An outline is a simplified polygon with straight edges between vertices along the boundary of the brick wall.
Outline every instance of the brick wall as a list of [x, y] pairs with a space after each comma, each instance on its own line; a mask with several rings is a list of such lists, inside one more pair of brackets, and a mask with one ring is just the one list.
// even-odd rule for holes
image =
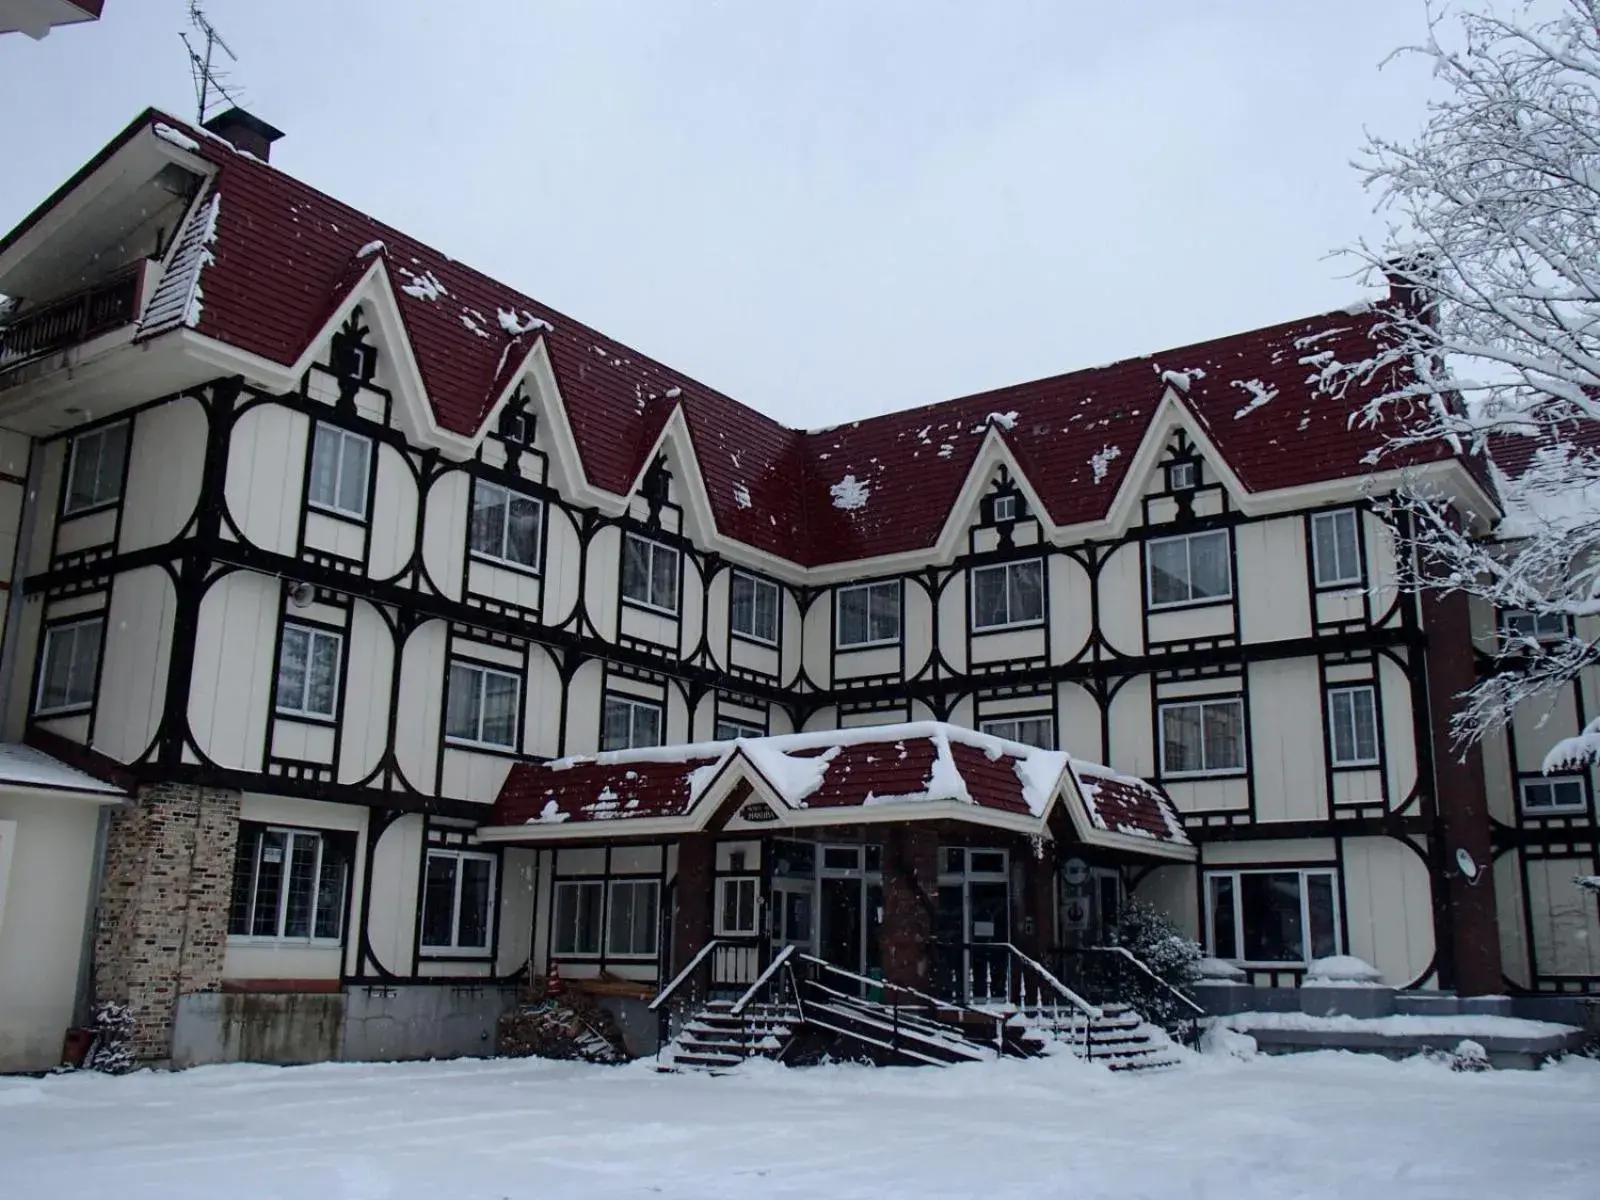
[[170, 1058], [174, 1011], [179, 994], [218, 990], [221, 980], [240, 807], [239, 793], [189, 785], [165, 784], [141, 788], [134, 807], [114, 813], [108, 839], [104, 880], [96, 921], [94, 957], [94, 999], [131, 1004], [135, 1018], [132, 1049], [141, 1062], [163, 1062]]

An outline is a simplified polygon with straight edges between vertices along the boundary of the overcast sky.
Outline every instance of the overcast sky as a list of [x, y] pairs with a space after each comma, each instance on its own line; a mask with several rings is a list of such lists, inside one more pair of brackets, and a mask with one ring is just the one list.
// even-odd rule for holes
[[[1378, 63], [1422, 30], [1421, 0], [1154, 0], [1116, 5], [1067, 0], [561, 0], [210, 0], [206, 9], [242, 59], [234, 73], [252, 111], [286, 131], [273, 162], [318, 187], [790, 424], [818, 426], [1139, 354], [1344, 305], [1362, 294], [1329, 251], [1378, 226], [1352, 161], [1366, 126], [1403, 134], [1419, 125], [1430, 80], [1417, 62]], [[147, 104], [190, 116], [195, 103], [180, 40], [188, 0], [107, 0], [101, 23], [57, 30], [41, 43], [7, 34], [0, 49], [0, 225], [8, 229]]]

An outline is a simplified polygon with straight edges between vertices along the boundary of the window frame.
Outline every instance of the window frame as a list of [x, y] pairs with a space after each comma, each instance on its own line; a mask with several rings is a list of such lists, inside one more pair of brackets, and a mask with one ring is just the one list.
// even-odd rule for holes
[[[94, 708], [98, 698], [100, 668], [105, 646], [106, 614], [102, 611], [46, 625], [41, 635], [31, 717], [54, 717], [85, 713]], [[52, 643], [57, 637], [68, 632], [73, 633], [72, 658], [68, 664], [68, 697], [63, 704], [47, 708], [44, 703], [44, 692], [50, 673]], [[71, 680], [76, 661], [78, 641], [77, 630], [97, 625], [99, 629], [89, 680], [89, 694], [86, 700], [73, 700], [70, 694]]]
[[[1499, 614], [1499, 627], [1502, 644], [1508, 647], [1526, 638], [1542, 644], [1564, 640], [1569, 636], [1568, 622], [1565, 614], [1535, 613], [1527, 609], [1502, 609]], [[1532, 634], [1515, 633], [1511, 627], [1513, 622], [1524, 616], [1532, 621]], [[1541, 620], [1555, 620], [1560, 622], [1561, 630], [1540, 632], [1538, 625]]]
[[[1589, 811], [1589, 797], [1585, 779], [1582, 775], [1564, 774], [1521, 778], [1517, 780], [1519, 810], [1524, 816], [1537, 817], [1583, 814]], [[1553, 800], [1558, 786], [1569, 786], [1577, 789], [1578, 800], [1576, 804], [1532, 806], [1528, 803], [1528, 788], [1547, 787]]]
[[[605, 692], [602, 696], [601, 725], [599, 741], [601, 752], [608, 752], [661, 747], [665, 744], [666, 708], [664, 702], [617, 692]], [[626, 705], [629, 709], [629, 740], [627, 745], [609, 745], [607, 735], [610, 708], [614, 704]], [[656, 718], [656, 741], [649, 743], [635, 743], [633, 739], [635, 731], [634, 714], [639, 708], [652, 712]]]
[[[62, 484], [61, 519], [75, 518], [120, 504], [124, 497], [132, 440], [131, 418], [123, 418], [74, 435], [69, 439], [66, 468]], [[111, 485], [115, 490], [109, 495], [96, 494], [85, 503], [74, 505], [73, 494], [79, 468], [79, 456], [84, 446], [93, 444], [97, 447], [96, 484], [105, 483], [99, 471], [104, 465], [104, 440], [112, 430], [124, 430], [120, 462], [116, 464], [115, 477]]]
[[[998, 716], [982, 719], [979, 723], [979, 732], [992, 736], [1046, 750], [1055, 750], [1055, 719], [1053, 714], [1041, 713], [1020, 713], [1013, 715]], [[1041, 722], [1049, 736], [1047, 745], [1041, 745], [1011, 734], [997, 732], [994, 727], [998, 725], [1017, 727], [1026, 722]]]
[[[511, 570], [540, 576], [543, 557], [546, 515], [544, 502], [539, 498], [498, 483], [474, 476], [468, 505], [467, 540], [469, 557]], [[480, 490], [491, 490], [502, 495], [505, 501], [499, 532], [500, 551], [496, 552], [475, 546], [477, 499]], [[533, 505], [537, 516], [535, 536], [531, 562], [526, 562], [510, 557], [508, 553], [510, 538], [512, 503], [519, 500]]]
[[1232, 880], [1234, 904], [1233, 923], [1234, 950], [1242, 952], [1245, 947], [1242, 875], [1299, 875], [1300, 925], [1304, 957], [1299, 960], [1258, 960], [1239, 957], [1223, 959], [1246, 969], [1285, 969], [1306, 968], [1318, 956], [1313, 941], [1310, 913], [1310, 890], [1306, 882], [1311, 876], [1328, 877], [1334, 956], [1345, 953], [1342, 906], [1338, 868], [1330, 866], [1303, 866], [1287, 865], [1279, 867], [1237, 867], [1202, 870], [1202, 880], [1205, 952], [1209, 955], [1220, 958], [1215, 941], [1215, 899], [1212, 882], [1224, 876]]
[[1192, 459], [1170, 462], [1167, 466], [1167, 490], [1174, 493], [1196, 490], [1199, 484], [1198, 463]]
[[[608, 931], [607, 892], [608, 880], [603, 876], [558, 879], [553, 882], [551, 896], [550, 957], [560, 959], [602, 959]], [[583, 890], [589, 888], [596, 889], [599, 895], [598, 918], [594, 932], [593, 950], [577, 945], [576, 935], [573, 949], [563, 949], [561, 945], [562, 930], [559, 919], [561, 913], [560, 894], [563, 889]], [[581, 914], [584, 907], [580, 904], [573, 909], [574, 915]], [[579, 931], [575, 925], [574, 935]]]
[[[1179, 780], [1236, 777], [1247, 774], [1249, 770], [1248, 712], [1244, 694], [1226, 696], [1183, 697], [1157, 702], [1157, 738], [1161, 780]], [[1204, 765], [1198, 770], [1174, 770], [1168, 767], [1166, 749], [1166, 722], [1168, 712], [1181, 708], [1196, 707], [1201, 709], [1200, 726], [1201, 733], [1200, 756], [1203, 765], [1206, 757], [1205, 744], [1205, 708], [1220, 705], [1237, 706], [1239, 713], [1239, 766], [1212, 768]]]
[[[714, 937], [757, 937], [761, 932], [760, 877], [753, 875], [727, 875], [717, 877], [714, 904]], [[730, 926], [724, 919], [725, 907], [725, 894], [730, 891], [741, 891], [748, 886], [751, 897], [749, 927]], [[734, 916], [739, 916], [740, 902], [735, 899]]]
[[[682, 582], [682, 553], [677, 547], [626, 529], [623, 538], [619, 571], [619, 586], [622, 603], [652, 612], [677, 618], [681, 610]], [[632, 541], [649, 548], [646, 573], [646, 599], [633, 596], [628, 593], [628, 546]], [[670, 606], [663, 606], [653, 598], [655, 587], [655, 557], [657, 553], [671, 554], [673, 562], [673, 593]]]
[[[1186, 608], [1218, 605], [1231, 602], [1235, 595], [1233, 544], [1230, 528], [1200, 530], [1186, 533], [1147, 539], [1144, 543], [1144, 567], [1147, 611], [1172, 611]], [[1202, 538], [1221, 538], [1225, 548], [1223, 559], [1226, 566], [1227, 583], [1225, 592], [1197, 598], [1194, 594], [1192, 542]], [[1186, 599], [1157, 602], [1154, 598], [1154, 547], [1179, 543], [1184, 543], [1187, 574], [1186, 583], [1190, 595]]]
[[[602, 938], [603, 956], [606, 960], [637, 961], [653, 961], [659, 956], [661, 944], [661, 882], [659, 878], [625, 878], [607, 878], [605, 887]], [[616, 894], [619, 888], [647, 888], [652, 895], [650, 930], [652, 944], [649, 950], [618, 950], [613, 945], [613, 918], [616, 911]]]
[[[834, 589], [834, 649], [855, 651], [900, 645], [903, 634], [903, 580], [895, 579], [848, 584]], [[865, 611], [865, 632], [867, 641], [845, 641], [842, 614], [842, 601], [847, 594], [864, 590], [867, 594], [867, 605]], [[892, 637], [872, 639], [872, 593], [877, 590], [893, 589], [893, 609], [895, 616], [895, 632]]]
[[[1359, 510], [1352, 507], [1313, 512], [1310, 517], [1312, 567], [1314, 586], [1320, 590], [1346, 588], [1363, 584], [1365, 580], [1364, 558], [1362, 550]], [[1342, 519], [1349, 519], [1354, 559], [1353, 574], [1324, 578], [1322, 572], [1324, 563], [1321, 551], [1321, 529], [1331, 529], [1331, 545], [1335, 571], [1341, 566], [1339, 559], [1338, 523]]]
[[[763, 738], [769, 735], [767, 730], [749, 721], [737, 717], [717, 716], [714, 723], [713, 741], [728, 741], [740, 738]], [[723, 735], [724, 726], [734, 726], [749, 732], [736, 734], [731, 737]]]
[[[227, 942], [245, 945], [287, 945], [332, 948], [342, 948], [348, 928], [348, 913], [356, 861], [355, 834], [348, 831], [315, 829], [254, 821], [240, 821], [240, 833], [249, 828], [257, 834], [250, 864], [250, 895], [245, 918], [248, 933], [233, 933], [232, 897], [230, 892]], [[283, 834], [286, 839], [284, 847], [284, 871], [277, 903], [276, 932], [271, 934], [254, 934], [262, 852], [267, 834]], [[291, 890], [288, 875], [294, 859], [294, 841], [313, 837], [317, 842], [312, 878], [311, 901], [307, 922], [310, 932], [305, 938], [285, 934]], [[347, 858], [337, 906], [338, 933], [332, 937], [316, 935], [323, 867], [330, 836], [347, 838]], [[229, 888], [237, 886], [240, 859], [237, 850]]]
[[[1331, 686], [1326, 689], [1325, 711], [1328, 733], [1328, 752], [1330, 765], [1336, 769], [1362, 769], [1379, 767], [1382, 763], [1382, 747], [1381, 724], [1377, 687], [1373, 682], [1356, 682]], [[1335, 710], [1336, 696], [1365, 692], [1371, 698], [1368, 710], [1371, 722], [1372, 756], [1365, 758], [1360, 757], [1344, 759], [1339, 756], [1339, 722]], [[1355, 707], [1352, 701], [1350, 712], [1350, 747], [1358, 751], [1360, 744], [1359, 731], [1356, 726]]]
[[[419, 954], [426, 958], [473, 958], [491, 960], [496, 957], [498, 933], [497, 922], [499, 875], [499, 857], [491, 852], [463, 847], [427, 845], [425, 849], [422, 866], [422, 890], [417, 910], [417, 945]], [[451, 927], [451, 943], [447, 945], [426, 942], [427, 889], [426, 885], [429, 862], [435, 857], [452, 859], [456, 862]], [[464, 946], [460, 944], [463, 888], [466, 873], [460, 865], [467, 860], [487, 862], [489, 867], [488, 887], [486, 891], [484, 920], [485, 942], [484, 946]]]
[[[522, 675], [499, 665], [467, 657], [450, 656], [446, 664], [446, 682], [442, 720], [446, 745], [464, 748], [515, 752], [520, 742]], [[490, 673], [513, 680], [514, 688], [511, 740], [504, 743], [485, 740], [483, 734], [485, 719], [485, 691]], [[452, 678], [457, 667], [478, 672], [476, 737], [468, 737], [450, 732], [450, 702]]]
[[[729, 629], [732, 636], [769, 647], [775, 647], [780, 644], [781, 624], [781, 590], [774, 581], [737, 568], [730, 571], [728, 611]], [[753, 625], [758, 623], [755, 618], [759, 610], [758, 597], [762, 589], [770, 591], [772, 599], [772, 632], [770, 637], [757, 632], [754, 628], [747, 630], [738, 628], [735, 616], [738, 610], [733, 591], [740, 581], [747, 581], [751, 586], [750, 609]]]
[[[307, 622], [288, 620], [284, 623], [279, 639], [277, 667], [274, 676], [274, 714], [325, 723], [337, 721], [340, 709], [344, 643], [343, 631]], [[331, 711], [324, 713], [301, 706], [297, 707], [285, 703], [282, 686], [283, 654], [286, 641], [291, 632], [308, 634], [305, 676], [302, 682], [302, 701], [308, 697], [311, 686], [315, 642], [317, 638], [331, 639], [335, 644], [333, 675], [331, 686]]]
[[[349, 521], [366, 523], [370, 506], [370, 493], [373, 475], [374, 442], [371, 437], [334, 423], [322, 420], [313, 420], [308, 455], [305, 488], [306, 505], [308, 509]], [[345, 463], [344, 447], [347, 440], [359, 441], [364, 447], [364, 476], [360, 493], [362, 506], [359, 511], [343, 507], [338, 500], [342, 487]], [[317, 472], [316, 468], [318, 436], [324, 428], [339, 439], [333, 478], [333, 502], [326, 502], [316, 499], [313, 493]]]
[[997, 524], [1019, 520], [1018, 497], [1015, 493], [1005, 493], [994, 496], [991, 501], [991, 521]]
[[[1048, 600], [1046, 594], [1046, 575], [1043, 558], [1029, 558], [973, 567], [968, 570], [969, 620], [973, 633], [995, 633], [1044, 625], [1048, 610]], [[997, 571], [1003, 572], [1007, 620], [987, 625], [979, 624], [977, 609], [977, 576]], [[1035, 568], [1038, 578], [1039, 616], [1012, 620], [1011, 609], [1012, 589], [1011, 572], [1030, 567]]]

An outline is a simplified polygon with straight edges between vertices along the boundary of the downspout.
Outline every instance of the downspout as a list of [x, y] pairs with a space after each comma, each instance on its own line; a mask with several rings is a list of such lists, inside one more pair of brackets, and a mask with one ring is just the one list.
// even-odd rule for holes
[[[36, 442], [30, 442], [29, 465], [16, 550], [12, 565], [10, 593], [6, 613], [3, 644], [0, 648], [0, 703], [8, 704], [14, 692], [18, 638], [24, 601], [26, 567], [30, 558], [34, 532], [38, 521], [40, 480], [43, 467], [43, 455]], [[5, 712], [0, 708], [0, 727], [4, 724]], [[19, 740], [23, 731], [17, 730]]]
[[100, 898], [104, 880], [110, 825], [116, 805], [100, 805], [97, 820], [96, 837], [85, 909], [86, 915], [81, 941], [80, 956], [74, 995], [73, 1020], [76, 1027], [86, 1027], [91, 1023], [94, 998], [94, 954], [100, 914]]

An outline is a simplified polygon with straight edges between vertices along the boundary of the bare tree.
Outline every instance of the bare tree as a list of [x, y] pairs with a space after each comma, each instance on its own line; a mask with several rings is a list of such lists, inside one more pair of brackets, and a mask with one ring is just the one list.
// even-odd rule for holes
[[[1501, 609], [1523, 610], [1537, 617], [1501, 641], [1496, 669], [1463, 697], [1453, 725], [1459, 737], [1472, 740], [1504, 723], [1516, 706], [1551, 692], [1600, 660], [1600, 648], [1574, 621], [1600, 616], [1600, 0], [1474, 1], [1465, 11], [1427, 0], [1427, 41], [1403, 51], [1427, 59], [1444, 88], [1413, 141], [1371, 137], [1358, 164], [1392, 224], [1385, 243], [1354, 248], [1368, 271], [1388, 277], [1396, 300], [1381, 310], [1371, 360], [1325, 370], [1324, 387], [1366, 395], [1352, 418], [1382, 430], [1391, 462], [1444, 442], [1492, 478], [1505, 510], [1491, 537], [1419, 484], [1400, 496], [1413, 549], [1407, 582], [1414, 587], [1465, 591]], [[1600, 756], [1599, 720], [1551, 752], [1546, 770]]]

